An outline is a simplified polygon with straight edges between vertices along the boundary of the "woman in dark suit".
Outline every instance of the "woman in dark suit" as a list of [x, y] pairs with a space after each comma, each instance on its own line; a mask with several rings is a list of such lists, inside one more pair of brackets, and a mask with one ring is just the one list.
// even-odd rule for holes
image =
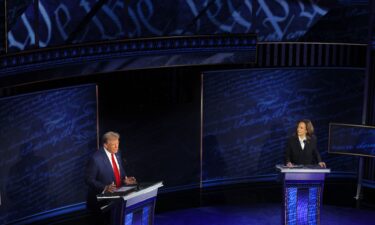
[[314, 131], [313, 125], [310, 120], [305, 119], [298, 121], [296, 128], [296, 132], [293, 136], [288, 139], [286, 149], [286, 165], [291, 168], [294, 164], [301, 165], [306, 165], [319, 164], [319, 166], [325, 168], [326, 164], [322, 161], [319, 153], [317, 149], [317, 140], [315, 135], [313, 135]]

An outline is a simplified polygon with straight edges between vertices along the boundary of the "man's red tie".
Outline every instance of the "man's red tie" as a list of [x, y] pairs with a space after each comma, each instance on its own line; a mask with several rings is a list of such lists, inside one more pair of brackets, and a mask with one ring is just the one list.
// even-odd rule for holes
[[114, 154], [111, 154], [112, 158], [113, 171], [114, 173], [116, 183], [116, 187], [121, 187], [121, 180], [119, 171], [114, 157]]

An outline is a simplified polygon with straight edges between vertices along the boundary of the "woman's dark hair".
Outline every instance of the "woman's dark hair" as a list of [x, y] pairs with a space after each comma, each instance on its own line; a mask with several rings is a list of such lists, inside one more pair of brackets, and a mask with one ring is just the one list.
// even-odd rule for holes
[[314, 132], [314, 128], [312, 122], [310, 120], [306, 119], [302, 119], [297, 122], [295, 131], [295, 135], [298, 136], [297, 130], [300, 123], [304, 123], [306, 126], [307, 133], [306, 136], [307, 139], [311, 139], [311, 136], [312, 138]]

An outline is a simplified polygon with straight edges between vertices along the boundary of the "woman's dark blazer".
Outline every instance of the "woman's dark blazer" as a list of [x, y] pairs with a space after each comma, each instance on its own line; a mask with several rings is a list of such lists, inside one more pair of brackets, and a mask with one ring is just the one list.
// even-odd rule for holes
[[319, 153], [317, 149], [317, 140], [316, 136], [313, 135], [310, 139], [307, 139], [305, 145], [305, 146], [303, 150], [299, 141], [298, 136], [293, 136], [288, 139], [286, 147], [286, 163], [290, 162], [294, 164], [303, 165], [309, 165], [316, 164], [322, 161]]

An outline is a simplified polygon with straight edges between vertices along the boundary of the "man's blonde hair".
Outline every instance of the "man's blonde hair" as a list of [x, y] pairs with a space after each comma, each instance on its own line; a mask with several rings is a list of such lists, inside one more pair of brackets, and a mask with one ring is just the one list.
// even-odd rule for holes
[[106, 144], [109, 139], [114, 139], [119, 140], [120, 138], [120, 134], [116, 132], [110, 131], [106, 132], [102, 137], [102, 141], [103, 145], [105, 142]]

